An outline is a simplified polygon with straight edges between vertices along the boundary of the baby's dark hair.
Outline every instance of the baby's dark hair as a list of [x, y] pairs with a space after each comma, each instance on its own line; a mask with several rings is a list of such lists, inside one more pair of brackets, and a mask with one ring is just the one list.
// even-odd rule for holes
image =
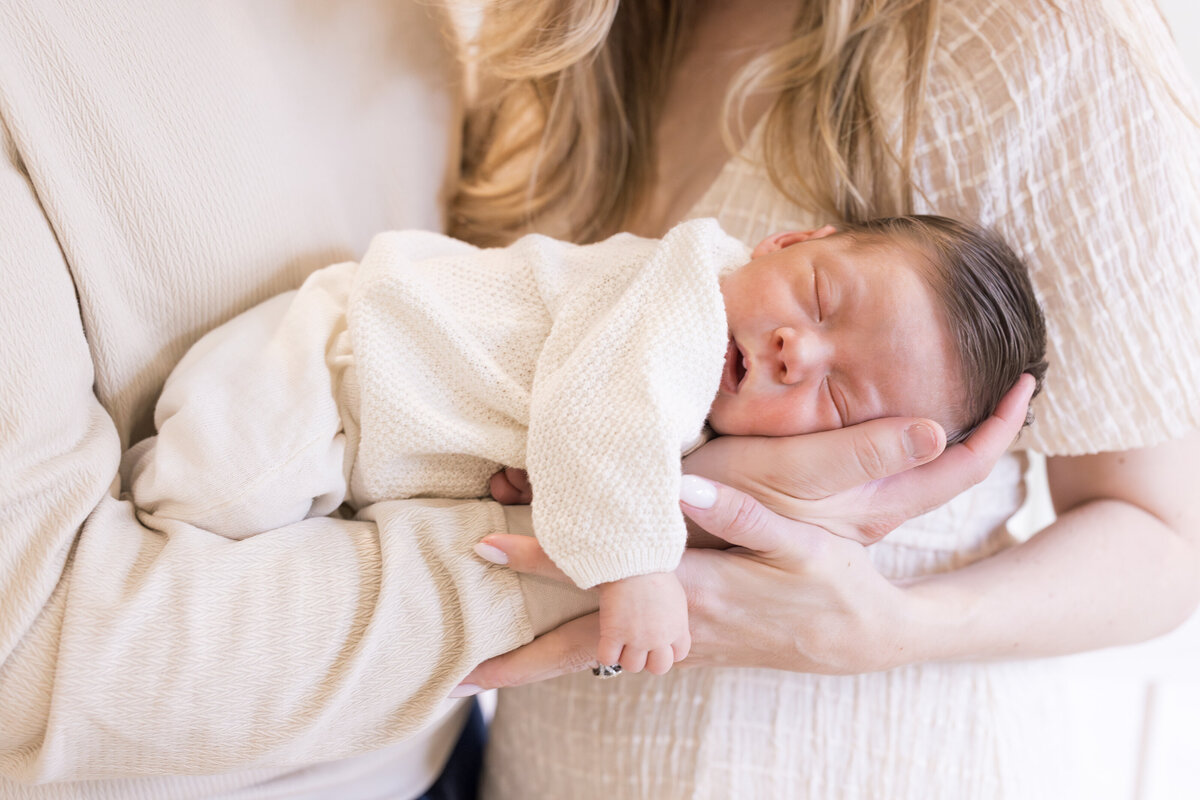
[[[1035, 395], [1040, 392], [1047, 368], [1045, 321], [1035, 295], [1026, 265], [998, 235], [984, 228], [941, 216], [912, 215], [877, 219], [838, 226], [839, 232], [857, 239], [885, 238], [906, 240], [928, 255], [930, 270], [923, 276], [942, 304], [964, 383], [963, 407], [951, 411], [954, 419], [962, 422], [947, 432], [948, 445], [964, 440], [981, 423], [991, 415], [1002, 397], [1024, 372], [1036, 378]], [[1025, 425], [1033, 420], [1028, 414]]]

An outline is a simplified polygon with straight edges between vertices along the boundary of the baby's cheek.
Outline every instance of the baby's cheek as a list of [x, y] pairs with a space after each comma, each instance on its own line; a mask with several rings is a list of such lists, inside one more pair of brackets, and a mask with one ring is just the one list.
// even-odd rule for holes
[[757, 435], [774, 436], [786, 436], [803, 434], [813, 432], [818, 428], [796, 404], [776, 399], [771, 402], [762, 404], [755, 414]]
[[743, 396], [720, 394], [717, 398], [710, 411], [708, 422], [716, 433], [726, 435], [765, 435], [759, 430], [758, 421], [760, 403]]

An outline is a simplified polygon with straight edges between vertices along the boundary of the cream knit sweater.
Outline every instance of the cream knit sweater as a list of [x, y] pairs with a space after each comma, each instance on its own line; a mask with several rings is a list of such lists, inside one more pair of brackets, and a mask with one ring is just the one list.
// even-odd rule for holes
[[168, 378], [155, 415], [159, 433], [128, 457], [132, 499], [149, 526], [162, 529], [172, 518], [236, 539], [329, 513], [348, 498], [355, 508], [404, 497], [486, 497], [488, 478], [504, 465], [528, 468], [534, 489], [534, 526], [547, 553], [581, 588], [642, 573], [674, 570], [687, 535], [678, 504], [681, 452], [697, 443], [723, 367], [727, 333], [718, 275], [746, 263], [749, 250], [708, 219], [681, 224], [659, 241], [622, 235], [584, 247], [531, 235], [503, 249], [482, 250], [438, 234], [416, 230], [377, 235], [361, 264], [339, 264], [314, 273], [297, 292], [264, 303], [203, 337]]
[[485, 494], [487, 478], [502, 465], [528, 467], [534, 493], [533, 526], [548, 555], [582, 588], [632, 575], [675, 569], [687, 534], [678, 505], [681, 451], [697, 444], [718, 385], [728, 338], [718, 276], [747, 262], [750, 250], [707, 219], [676, 226], [661, 242], [623, 235], [582, 248], [532, 234], [504, 249], [482, 250], [432, 234], [383, 234], [373, 241], [351, 294], [348, 318], [358, 384], [361, 439], [351, 484], [358, 503], [408, 496], [470, 497]]
[[457, 732], [453, 719], [424, 738], [401, 741], [445, 713], [444, 696], [478, 660], [529, 638], [519, 582], [470, 554], [473, 541], [505, 524], [494, 503], [412, 501], [375, 505], [371, 518], [351, 523], [317, 519], [238, 543], [180, 525], [157, 531], [139, 524], [116, 476], [122, 450], [153, 431], [151, 413], [166, 374], [204, 332], [274, 294], [297, 287], [314, 268], [360, 257], [378, 230], [441, 227], [439, 196], [458, 134], [456, 72], [441, 23], [426, 4], [399, 0], [309, 3], [10, 0], [0, 5], [0, 319], [0, 797], [153, 798], [315, 796], [412, 796], [432, 780]]

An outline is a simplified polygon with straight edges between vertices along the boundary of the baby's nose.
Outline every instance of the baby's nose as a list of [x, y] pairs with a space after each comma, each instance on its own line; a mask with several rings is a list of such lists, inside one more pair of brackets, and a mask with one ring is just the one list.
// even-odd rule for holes
[[773, 333], [773, 341], [778, 353], [778, 365], [781, 383], [795, 384], [804, 380], [811, 374], [817, 371], [823, 371], [830, 354], [828, 343], [818, 333], [789, 327], [780, 327]]

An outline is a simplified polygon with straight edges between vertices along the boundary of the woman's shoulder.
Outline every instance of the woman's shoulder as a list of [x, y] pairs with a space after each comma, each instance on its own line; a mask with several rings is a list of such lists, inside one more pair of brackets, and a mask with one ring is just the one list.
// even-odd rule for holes
[[[958, 25], [967, 28], [980, 38], [1002, 41], [1028, 40], [1039, 33], [1075, 35], [1110, 29], [1142, 19], [1156, 19], [1161, 18], [1149, 4], [1127, 0], [951, 0], [942, 4], [940, 14], [944, 32]], [[942, 38], [942, 42], [951, 44], [962, 43]]]
[[929, 80], [925, 121], [914, 158], [924, 203], [939, 213], [977, 219], [996, 229], [1025, 257], [1047, 317], [1052, 367], [1026, 445], [1045, 452], [1071, 454], [1149, 445], [1200, 424], [1200, 364], [1179, 354], [1193, 352], [1200, 330], [1190, 309], [1200, 301], [1200, 289], [1193, 277], [1200, 241], [1194, 220], [1200, 211], [1200, 131], [1194, 90], [1164, 24], [1152, 8], [1137, 8], [1124, 0], [1007, 0], [959, 0], [946, 6]]
[[[1135, 0], [957, 0], [943, 4], [934, 63], [948, 63], [958, 68], [989, 63], [1017, 77], [1040, 71], [1051, 65], [1068, 63], [1076, 67], [1099, 65], [1103, 68], [1074, 74], [1075, 79], [1101, 79], [1112, 70], [1132, 70], [1146, 74], [1175, 72], [1175, 44], [1164, 19], [1153, 4]], [[976, 82], [980, 75], [970, 71], [960, 73], [960, 80]]]

